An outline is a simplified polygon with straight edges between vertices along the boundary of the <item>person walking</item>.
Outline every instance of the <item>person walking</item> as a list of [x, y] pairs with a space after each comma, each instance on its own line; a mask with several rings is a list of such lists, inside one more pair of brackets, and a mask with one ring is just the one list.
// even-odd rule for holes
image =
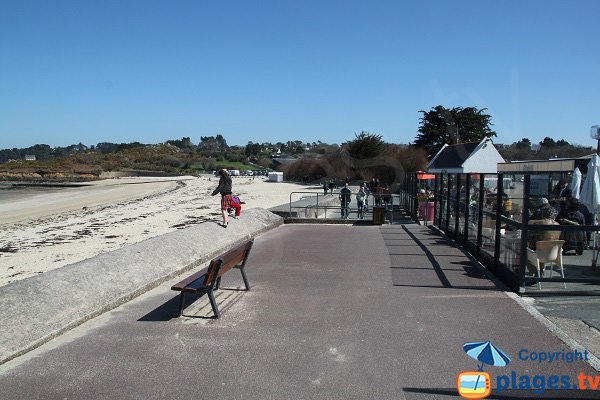
[[363, 185], [364, 193], [365, 191], [364, 208], [364, 209], [365, 214], [368, 210], [369, 195], [371, 195], [371, 192], [366, 182]]
[[343, 219], [347, 219], [349, 214], [349, 204], [351, 201], [351, 191], [348, 187], [348, 184], [345, 184], [343, 188], [340, 190], [339, 197], [341, 204], [341, 215]]
[[364, 217], [364, 207], [366, 196], [366, 194], [362, 185], [356, 195], [357, 205], [357, 217], [361, 219], [365, 218]]
[[223, 220], [222, 226], [227, 229], [228, 223], [228, 210], [232, 207], [231, 203], [232, 199], [232, 182], [231, 178], [226, 170], [222, 169], [219, 172], [219, 183], [216, 189], [210, 194], [214, 197], [217, 193], [221, 193], [221, 209]]
[[333, 195], [333, 190], [334, 192], [335, 185], [333, 181], [334, 180], [330, 180], [328, 186], [329, 190], [331, 195]]
[[322, 186], [324, 191], [324, 194], [327, 195], [328, 191], [328, 186], [326, 181], [324, 181]]

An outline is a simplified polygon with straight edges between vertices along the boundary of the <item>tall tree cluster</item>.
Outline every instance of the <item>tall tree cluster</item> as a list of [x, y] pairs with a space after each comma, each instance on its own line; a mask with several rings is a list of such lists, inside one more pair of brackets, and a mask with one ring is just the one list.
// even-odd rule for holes
[[446, 144], [450, 145], [460, 143], [479, 141], [486, 137], [493, 137], [497, 135], [490, 127], [492, 124], [490, 115], [485, 113], [486, 109], [479, 109], [476, 107], [463, 107], [445, 108], [441, 104], [428, 111], [419, 111], [422, 115], [418, 131], [419, 132], [414, 143], [418, 147], [423, 148], [430, 159]]

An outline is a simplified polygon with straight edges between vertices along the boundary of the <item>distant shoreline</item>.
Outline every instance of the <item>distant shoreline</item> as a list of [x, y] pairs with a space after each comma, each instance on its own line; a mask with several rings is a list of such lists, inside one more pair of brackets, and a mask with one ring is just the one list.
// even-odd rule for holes
[[82, 187], [87, 186], [91, 186], [91, 183], [71, 182], [32, 182], [28, 181], [24, 182], [4, 181], [0, 181], [0, 190], [5, 189], [17, 188], [24, 187], [34, 187], [57, 188]]

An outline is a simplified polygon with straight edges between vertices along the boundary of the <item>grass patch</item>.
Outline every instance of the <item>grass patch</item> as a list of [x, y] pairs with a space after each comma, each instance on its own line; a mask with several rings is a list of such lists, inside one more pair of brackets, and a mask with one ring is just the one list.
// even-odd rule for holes
[[248, 165], [242, 163], [242, 162], [220, 161], [216, 161], [217, 169], [234, 169], [242, 171], [243, 170], [264, 170], [265, 168], [259, 167], [252, 165]]

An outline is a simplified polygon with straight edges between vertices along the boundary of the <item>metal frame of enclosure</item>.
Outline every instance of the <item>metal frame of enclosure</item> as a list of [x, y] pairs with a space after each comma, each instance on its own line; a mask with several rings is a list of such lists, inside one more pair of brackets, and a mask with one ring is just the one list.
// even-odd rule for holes
[[[550, 292], [600, 294], [600, 270], [596, 264], [598, 251], [586, 250], [583, 255], [563, 254], [564, 278], [555, 269], [552, 276], [546, 275], [540, 277], [527, 275], [528, 238], [537, 231], [561, 231], [561, 237], [570, 232], [579, 232], [587, 237], [588, 243], [600, 248], [600, 239], [594, 241], [600, 226], [593, 224], [591, 215], [586, 215], [586, 225], [549, 225], [531, 224], [529, 218], [532, 210], [542, 197], [550, 198], [551, 191], [558, 179], [565, 176], [565, 172], [546, 172], [540, 173], [482, 174], [435, 174], [435, 181], [430, 185], [434, 193], [434, 217], [431, 225], [461, 246], [486, 268], [517, 293], [526, 295]], [[400, 203], [413, 218], [418, 219], [418, 202], [417, 195], [421, 184], [414, 173], [407, 173], [400, 185]], [[542, 290], [538, 289], [537, 282], [541, 283]], [[562, 287], [570, 282], [566, 289]]]
[[363, 221], [366, 223], [372, 221], [374, 212], [374, 208], [382, 208], [384, 220], [391, 224], [395, 223], [395, 215], [399, 213], [399, 206], [400, 202], [398, 194], [387, 194], [387, 200], [383, 200], [386, 196], [370, 194], [366, 197], [367, 206], [363, 210], [363, 218], [358, 218], [358, 210], [355, 197], [356, 193], [352, 193], [352, 198], [345, 211], [348, 215], [347, 218], [343, 218], [342, 211], [342, 206], [338, 198], [339, 192], [327, 194], [303, 191], [295, 191], [290, 193], [289, 205], [286, 222], [292, 222], [293, 218], [323, 220], [339, 220], [343, 219], [351, 223]]

